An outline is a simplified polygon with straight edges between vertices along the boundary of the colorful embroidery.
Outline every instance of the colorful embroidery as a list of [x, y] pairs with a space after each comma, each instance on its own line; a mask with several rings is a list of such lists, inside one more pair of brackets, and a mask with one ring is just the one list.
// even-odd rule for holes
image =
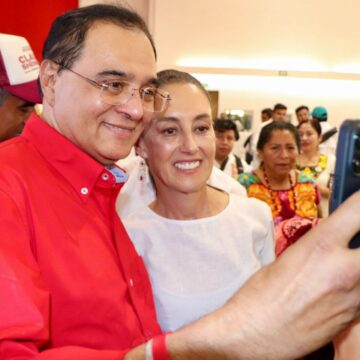
[[315, 179], [326, 169], [328, 160], [328, 156], [323, 154], [320, 154], [318, 163], [314, 166], [301, 166], [297, 164], [296, 167], [299, 170], [303, 173]]
[[[273, 191], [277, 196], [273, 197], [276, 203], [275, 205], [269, 190], [254, 173], [245, 173], [239, 175], [238, 180], [242, 185], [246, 187], [247, 191], [249, 197], [254, 197], [267, 203], [270, 207], [272, 212], [273, 218], [276, 223], [287, 218], [291, 217], [295, 214], [301, 217], [318, 217], [317, 204], [317, 193], [313, 179], [303, 173], [299, 174], [295, 185], [293, 191], [289, 190], [279, 191]], [[285, 206], [285, 201], [290, 205], [291, 211], [289, 211], [287, 216], [283, 212], [283, 206]], [[296, 210], [295, 207], [294, 195], [296, 198]], [[281, 219], [278, 218], [281, 213]]]

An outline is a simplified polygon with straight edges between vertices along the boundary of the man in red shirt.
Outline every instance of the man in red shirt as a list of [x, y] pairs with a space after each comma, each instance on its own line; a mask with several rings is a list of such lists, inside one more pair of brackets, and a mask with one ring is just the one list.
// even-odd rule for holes
[[337, 214], [295, 245], [275, 263], [256, 274], [224, 307], [182, 330], [167, 336], [161, 335], [156, 319], [150, 285], [146, 272], [115, 212], [115, 199], [127, 175], [113, 163], [128, 154], [152, 113], [163, 111], [171, 95], [156, 90], [156, 52], [150, 35], [143, 21], [131, 11], [107, 5], [95, 5], [74, 10], [59, 17], [53, 25], [44, 47], [40, 75], [40, 81], [43, 94], [43, 117], [32, 116], [21, 136], [0, 145], [0, 359], [82, 360], [145, 359], [197, 359], [285, 359], [298, 357], [323, 344], [355, 317], [359, 310], [360, 284], [359, 253], [346, 251], [346, 242], [359, 228], [355, 213], [360, 210], [359, 193]]

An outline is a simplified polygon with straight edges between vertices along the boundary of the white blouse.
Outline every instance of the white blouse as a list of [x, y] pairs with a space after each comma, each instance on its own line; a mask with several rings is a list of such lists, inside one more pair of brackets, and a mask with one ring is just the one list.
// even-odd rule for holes
[[273, 223], [270, 209], [265, 203], [253, 198], [247, 198], [236, 195], [230, 195], [229, 205], [220, 213], [211, 217], [193, 220], [172, 220], [160, 216], [147, 207], [144, 207], [122, 220], [139, 254], [143, 259], [148, 271], [152, 284], [158, 320], [163, 330], [174, 330], [222, 306], [244, 283], [250, 276], [263, 266], [274, 260], [274, 246]]

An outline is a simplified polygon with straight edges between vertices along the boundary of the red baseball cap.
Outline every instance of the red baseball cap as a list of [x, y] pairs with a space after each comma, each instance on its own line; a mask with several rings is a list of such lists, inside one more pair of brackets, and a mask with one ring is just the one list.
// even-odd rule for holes
[[41, 103], [42, 100], [38, 86], [37, 81], [39, 73], [39, 64], [27, 40], [23, 37], [0, 33], [0, 87], [15, 96], [29, 102], [37, 103]]

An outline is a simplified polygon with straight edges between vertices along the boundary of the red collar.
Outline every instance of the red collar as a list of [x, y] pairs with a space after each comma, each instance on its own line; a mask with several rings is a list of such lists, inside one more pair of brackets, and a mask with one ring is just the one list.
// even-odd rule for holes
[[[30, 142], [57, 172], [61, 174], [74, 188], [80, 195], [83, 188], [88, 189], [88, 195], [90, 195], [99, 177], [102, 173], [107, 172], [112, 177], [114, 176], [101, 164], [87, 154], [65, 137], [38, 116], [32, 113], [21, 136]], [[87, 196], [81, 196], [86, 202]]]

